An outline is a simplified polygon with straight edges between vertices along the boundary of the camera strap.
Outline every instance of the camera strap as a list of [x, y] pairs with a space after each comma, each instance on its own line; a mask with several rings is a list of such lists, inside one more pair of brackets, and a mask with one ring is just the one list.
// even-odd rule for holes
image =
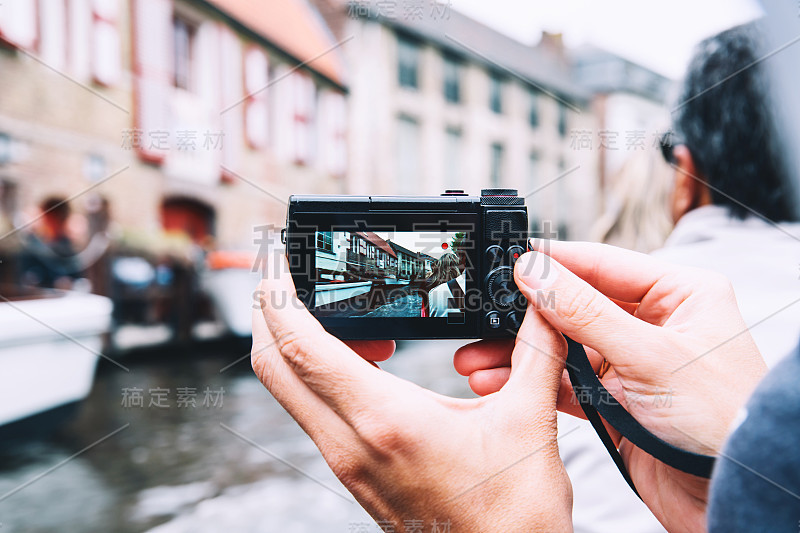
[[607, 422], [632, 443], [658, 460], [678, 470], [703, 478], [710, 478], [716, 457], [699, 454], [678, 448], [662, 440], [643, 427], [604, 387], [595, 373], [587, 356], [583, 345], [566, 337], [568, 344], [567, 368], [574, 392], [582, 409], [608, 451], [612, 459], [628, 484], [639, 497], [638, 492], [617, 448], [603, 423], [603, 419]]

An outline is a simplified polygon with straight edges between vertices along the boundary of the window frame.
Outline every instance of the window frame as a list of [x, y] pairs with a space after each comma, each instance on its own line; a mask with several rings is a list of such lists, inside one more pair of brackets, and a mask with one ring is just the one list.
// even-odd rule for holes
[[[196, 59], [195, 54], [195, 50], [197, 34], [198, 29], [196, 24], [180, 13], [174, 13], [172, 19], [172, 39], [173, 49], [172, 76], [171, 83], [172, 87], [192, 92], [196, 90], [196, 77], [194, 63]], [[178, 33], [179, 25], [186, 29], [186, 56], [182, 57], [179, 50], [179, 38]], [[186, 64], [185, 72], [179, 74], [179, 65], [182, 61], [180, 60], [185, 60]]]
[[497, 188], [502, 187], [505, 153], [505, 145], [498, 141], [492, 143], [490, 148], [491, 152], [490, 167], [490, 183], [492, 187]]
[[405, 89], [416, 90], [420, 90], [420, 77], [421, 49], [420, 43], [412, 38], [398, 32], [397, 37], [397, 80], [398, 86]]
[[317, 250], [323, 251], [329, 253], [333, 253], [333, 239], [332, 232], [327, 232], [317, 231]]
[[462, 72], [463, 66], [460, 59], [450, 54], [444, 54], [442, 66], [442, 88], [445, 101], [452, 104], [458, 104], [462, 103]]
[[496, 114], [501, 115], [503, 114], [503, 92], [505, 81], [501, 75], [495, 72], [490, 72], [489, 77], [489, 109]]
[[529, 89], [529, 102], [528, 123], [531, 128], [538, 128], [540, 125], [540, 115], [539, 111], [540, 101], [540, 92], [534, 89]]

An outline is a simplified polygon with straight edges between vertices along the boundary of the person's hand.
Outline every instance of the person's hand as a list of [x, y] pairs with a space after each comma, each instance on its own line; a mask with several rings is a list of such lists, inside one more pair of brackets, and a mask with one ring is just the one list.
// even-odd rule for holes
[[[488, 398], [458, 399], [442, 396], [377, 369], [339, 340], [327, 333], [298, 300], [284, 260], [280, 262], [283, 271], [261, 283], [261, 309], [254, 310], [252, 363], [257, 376], [314, 441], [335, 474], [375, 520], [393, 523], [400, 529], [406, 520], [423, 520], [427, 531], [434, 522], [450, 522], [452, 531], [571, 531], [572, 491], [557, 449], [556, 402], [566, 354], [566, 342], [532, 308], [526, 315], [521, 331], [528, 341], [518, 344], [511, 355], [509, 381], [502, 391]], [[352, 345], [369, 358], [370, 349], [389, 356], [392, 343]]]
[[[651, 257], [605, 245], [533, 240], [533, 252], [524, 255], [515, 266], [515, 281], [530, 303], [557, 330], [584, 344], [596, 372], [604, 359], [611, 365], [601, 378], [603, 385], [646, 428], [671, 444], [698, 453], [718, 455], [736, 414], [767, 369], [741, 317], [731, 285], [722, 275], [698, 269], [669, 265]], [[669, 531], [704, 531], [708, 482], [668, 467], [611, 430], [642, 499]], [[502, 389], [510, 373], [510, 344], [505, 341], [481, 341], [460, 348], [453, 362], [460, 373], [468, 376], [472, 390], [483, 396]], [[582, 415], [565, 370], [559, 395], [559, 409], [578, 416]]]

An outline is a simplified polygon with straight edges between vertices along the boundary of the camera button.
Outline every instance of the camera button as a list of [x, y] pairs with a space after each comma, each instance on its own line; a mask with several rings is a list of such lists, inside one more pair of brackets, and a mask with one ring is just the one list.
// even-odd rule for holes
[[492, 245], [487, 248], [485, 253], [488, 262], [490, 266], [494, 266], [498, 264], [502, 261], [504, 254], [503, 248], [497, 245]]
[[505, 320], [506, 327], [510, 329], [515, 331], [519, 329], [522, 323], [523, 315], [521, 312], [513, 311], [506, 315]]
[[514, 265], [517, 260], [525, 253], [525, 249], [520, 246], [511, 246], [508, 250], [507, 255], [508, 265]]
[[501, 316], [499, 312], [495, 311], [490, 311], [486, 316], [486, 320], [487, 326], [491, 329], [498, 329], [502, 326], [501, 320]]

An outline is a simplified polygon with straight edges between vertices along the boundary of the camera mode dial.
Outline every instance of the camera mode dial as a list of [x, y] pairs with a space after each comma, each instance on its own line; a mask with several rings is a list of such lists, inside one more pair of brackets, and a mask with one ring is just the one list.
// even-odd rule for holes
[[489, 300], [495, 304], [498, 308], [505, 309], [511, 308], [519, 294], [518, 289], [514, 281], [513, 274], [513, 268], [504, 266], [492, 270], [486, 277], [485, 282], [486, 292]]

